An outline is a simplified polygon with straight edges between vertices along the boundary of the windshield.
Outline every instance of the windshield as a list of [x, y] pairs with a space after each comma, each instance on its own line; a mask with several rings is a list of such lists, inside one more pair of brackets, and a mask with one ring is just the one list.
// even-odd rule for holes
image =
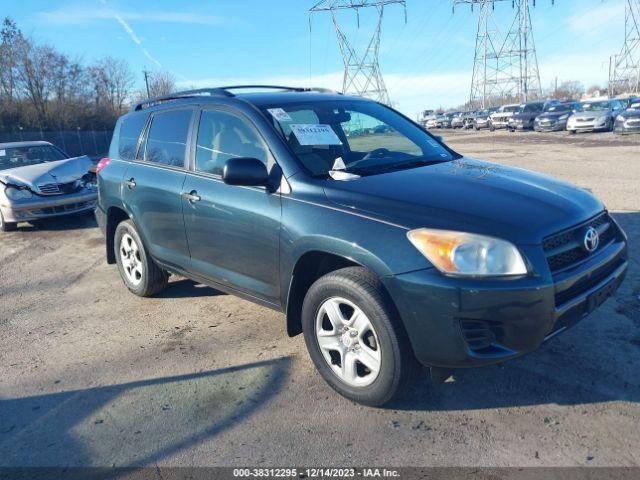
[[546, 111], [559, 113], [560, 112], [567, 112], [572, 110], [573, 109], [573, 105], [567, 104], [557, 104], [555, 105], [549, 106], [546, 110]]
[[315, 176], [326, 176], [331, 171], [341, 170], [358, 175], [366, 175], [448, 161], [459, 157], [441, 144], [417, 125], [388, 108], [377, 103], [365, 101], [327, 101], [268, 106], [263, 111], [272, 121], [301, 163]]
[[512, 113], [518, 111], [519, 107], [520, 106], [515, 105], [513, 106], [506, 106], [502, 107], [502, 112], [510, 112]]
[[580, 104], [578, 108], [579, 111], [589, 111], [608, 110], [610, 106], [610, 101], [597, 101], [595, 102], [585, 102]]
[[33, 146], [12, 147], [0, 149], [0, 170], [10, 169], [66, 159], [67, 157], [63, 152], [56, 147], [51, 145], [39, 145]]
[[543, 104], [540, 104], [537, 103], [533, 104], [525, 104], [521, 105], [519, 109], [520, 113], [529, 113], [542, 112], [543, 110]]

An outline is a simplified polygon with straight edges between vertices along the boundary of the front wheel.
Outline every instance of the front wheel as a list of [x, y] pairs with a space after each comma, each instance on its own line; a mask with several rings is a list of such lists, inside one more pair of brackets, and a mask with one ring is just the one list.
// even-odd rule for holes
[[120, 223], [116, 228], [114, 242], [115, 253], [118, 269], [124, 283], [131, 292], [140, 297], [147, 297], [158, 293], [164, 289], [168, 282], [168, 274], [157, 265], [147, 252], [141, 239], [132, 221], [127, 220]]
[[345, 397], [360, 403], [373, 406], [381, 405], [399, 396], [414, 376], [418, 365], [405, 332], [378, 279], [363, 267], [349, 267], [323, 276], [312, 285], [306, 295], [303, 304], [302, 319], [305, 342], [311, 358], [319, 372], [331, 387]]

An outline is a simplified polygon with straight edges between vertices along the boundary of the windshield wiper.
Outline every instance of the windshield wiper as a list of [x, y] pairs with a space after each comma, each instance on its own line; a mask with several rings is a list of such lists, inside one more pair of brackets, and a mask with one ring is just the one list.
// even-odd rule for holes
[[420, 159], [422, 160], [417, 160], [392, 164], [379, 166], [363, 167], [352, 169], [347, 168], [346, 172], [360, 175], [367, 175], [383, 173], [387, 173], [393, 171], [409, 169], [441, 163], [449, 160], [434, 160]]

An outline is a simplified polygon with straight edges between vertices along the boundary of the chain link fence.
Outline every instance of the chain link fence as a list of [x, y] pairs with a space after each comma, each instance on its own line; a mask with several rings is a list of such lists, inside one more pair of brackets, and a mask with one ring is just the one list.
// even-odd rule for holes
[[8, 132], [0, 132], [0, 143], [11, 142], [43, 140], [51, 143], [61, 148], [72, 157], [86, 155], [95, 160], [106, 156], [108, 151], [113, 131], [111, 130], [92, 130], [88, 131], [72, 130], [64, 131], [30, 131]]

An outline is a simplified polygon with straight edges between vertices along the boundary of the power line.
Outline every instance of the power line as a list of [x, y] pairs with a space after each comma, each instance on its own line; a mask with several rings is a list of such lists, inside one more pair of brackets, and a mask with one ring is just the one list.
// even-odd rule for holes
[[[311, 26], [311, 18], [314, 13], [327, 12], [331, 15], [344, 65], [343, 85], [342, 89], [343, 93], [350, 93], [374, 99], [386, 104], [391, 103], [379, 66], [379, 57], [381, 30], [385, 6], [397, 4], [404, 6], [406, 20], [406, 0], [322, 0], [315, 4], [309, 11], [309, 22]], [[350, 10], [355, 11], [358, 27], [360, 26], [360, 11], [364, 8], [377, 12], [377, 18], [372, 35], [368, 39], [368, 43], [363, 53], [356, 52], [356, 43], [347, 36], [337, 17], [338, 12], [342, 10]]]

